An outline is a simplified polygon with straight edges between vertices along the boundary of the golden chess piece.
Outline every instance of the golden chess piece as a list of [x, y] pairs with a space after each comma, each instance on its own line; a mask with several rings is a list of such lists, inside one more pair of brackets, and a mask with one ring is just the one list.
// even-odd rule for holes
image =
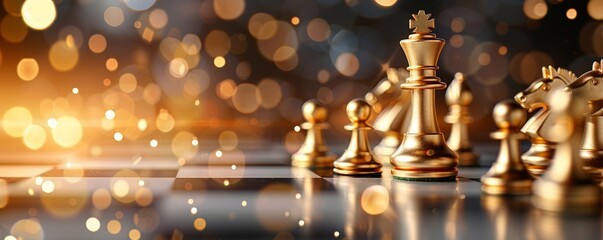
[[327, 108], [315, 99], [311, 99], [304, 103], [302, 107], [303, 115], [307, 122], [302, 123], [300, 127], [303, 129], [307, 130], [305, 141], [299, 150], [291, 156], [292, 165], [296, 167], [311, 167], [315, 168], [332, 167], [336, 157], [334, 154], [330, 153], [322, 135], [322, 130], [329, 126], [326, 122], [327, 116]]
[[520, 131], [520, 127], [525, 123], [527, 116], [526, 111], [518, 104], [511, 100], [507, 100], [499, 103], [493, 108], [493, 117], [495, 122], [499, 128], [499, 130], [490, 134], [491, 138], [500, 140], [500, 147], [497, 159], [490, 169], [485, 175], [481, 177], [481, 191], [488, 194], [499, 195], [531, 194], [532, 189], [532, 183], [534, 179], [523, 164], [521, 160], [521, 154], [519, 144], [520, 140], [527, 139], [526, 135]]
[[603, 129], [603, 109], [597, 112], [586, 116], [584, 134], [580, 148], [580, 156], [585, 162], [585, 169], [595, 181], [600, 182], [603, 177], [603, 134], [600, 134], [600, 130]]
[[350, 142], [347, 148], [341, 157], [334, 162], [334, 172], [343, 175], [356, 175], [379, 174], [381, 173], [382, 164], [376, 161], [369, 144], [368, 137], [368, 130], [373, 128], [365, 122], [370, 118], [371, 110], [371, 106], [363, 99], [354, 99], [347, 104], [346, 109], [347, 115], [351, 122], [351, 124], [346, 125], [345, 129], [352, 132]]
[[547, 169], [555, 153], [555, 144], [542, 138], [541, 134], [544, 125], [551, 113], [550, 107], [546, 101], [548, 94], [553, 91], [564, 88], [577, 78], [574, 73], [568, 70], [561, 68], [556, 69], [551, 66], [546, 67], [542, 67], [542, 77], [534, 81], [529, 87], [515, 95], [514, 100], [529, 112], [536, 112], [528, 120], [521, 130], [522, 132], [527, 134], [531, 142], [531, 146], [529, 150], [522, 155], [522, 160], [530, 172], [535, 176], [541, 176]]
[[402, 134], [405, 130], [407, 126], [407, 115], [410, 98], [409, 91], [404, 91], [398, 86], [409, 75], [406, 69], [389, 68], [387, 71], [387, 77], [379, 82], [370, 92], [366, 94], [365, 98], [373, 107], [378, 114], [373, 123], [374, 130], [383, 134], [383, 138], [372, 150], [381, 163], [389, 162], [391, 156], [396, 149], [400, 146], [402, 139]]
[[400, 40], [400, 44], [406, 55], [409, 65], [410, 76], [399, 87], [410, 90], [411, 97], [408, 128], [404, 133], [402, 143], [392, 156], [390, 162], [393, 166], [392, 171], [393, 178], [408, 180], [428, 181], [432, 180], [439, 181], [454, 180], [458, 174], [457, 165], [458, 157], [456, 153], [449, 148], [438, 125], [435, 106], [435, 89], [443, 89], [447, 86], [436, 76], [437, 62], [444, 44], [444, 40], [436, 38], [435, 34], [431, 33], [431, 28], [434, 28], [434, 20], [430, 18], [431, 14], [427, 14], [422, 10], [417, 14], [413, 14], [413, 19], [409, 22], [414, 34], [409, 35], [409, 39]]
[[469, 114], [469, 107], [473, 99], [473, 95], [465, 80], [465, 76], [461, 73], [456, 73], [454, 79], [450, 84], [446, 92], [446, 101], [449, 107], [449, 113], [444, 119], [444, 121], [452, 125], [451, 131], [447, 141], [448, 146], [454, 151], [456, 152], [459, 158], [458, 165], [461, 166], [478, 166], [478, 157], [474, 152], [469, 137], [468, 129], [467, 125], [473, 121], [473, 119]]
[[558, 90], [550, 94], [548, 101], [552, 111], [551, 116], [545, 126], [547, 130], [543, 132], [543, 138], [553, 142], [557, 143], [556, 153], [548, 170], [539, 179], [534, 182], [532, 203], [539, 209], [556, 212], [563, 212], [579, 214], [600, 214], [601, 209], [602, 191], [592, 180], [588, 174], [583, 168], [583, 161], [579, 156], [578, 146], [579, 147], [583, 131], [583, 116], [586, 109], [586, 102], [579, 94], [575, 95], [562, 90]]

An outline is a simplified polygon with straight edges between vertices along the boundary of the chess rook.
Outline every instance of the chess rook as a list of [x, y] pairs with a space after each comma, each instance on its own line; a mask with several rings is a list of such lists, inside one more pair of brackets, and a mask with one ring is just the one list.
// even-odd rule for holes
[[448, 146], [454, 151], [456, 152], [459, 158], [458, 165], [461, 166], [477, 166], [478, 162], [478, 156], [473, 151], [469, 136], [467, 125], [473, 121], [473, 119], [469, 114], [469, 107], [473, 99], [473, 95], [465, 80], [465, 76], [461, 73], [456, 73], [454, 79], [450, 84], [446, 92], [446, 101], [449, 107], [448, 115], [444, 118], [445, 122], [452, 124], [451, 131], [447, 141]]
[[484, 193], [497, 195], [520, 194], [530, 194], [532, 190], [532, 182], [535, 181], [521, 161], [519, 143], [521, 139], [528, 139], [526, 135], [520, 131], [520, 127], [525, 123], [527, 116], [526, 111], [518, 104], [510, 100], [499, 102], [494, 108], [493, 113], [493, 117], [500, 130], [490, 134], [491, 138], [500, 140], [500, 147], [497, 159], [490, 169], [485, 175], [481, 177], [481, 189]]
[[414, 19], [410, 21], [410, 27], [415, 29], [408, 39], [401, 40], [400, 44], [404, 51], [409, 64], [408, 70], [410, 74], [405, 83], [401, 83], [401, 88], [410, 90], [411, 98], [409, 114], [409, 125], [404, 134], [401, 145], [393, 154], [390, 161], [392, 165], [392, 174], [396, 179], [425, 181], [454, 180], [457, 175], [457, 154], [449, 148], [437, 122], [435, 104], [435, 89], [445, 89], [446, 85], [436, 76], [437, 62], [445, 41], [437, 38], [429, 30], [434, 27], [434, 20], [430, 19], [430, 15], [421, 10], [418, 14], [413, 14]]
[[539, 179], [534, 182], [532, 201], [537, 208], [555, 212], [566, 212], [576, 214], [601, 214], [601, 199], [602, 191], [593, 181], [583, 167], [583, 161], [580, 157], [578, 151], [583, 131], [584, 114], [587, 110], [587, 101], [579, 94], [571, 94], [567, 91], [560, 89], [550, 93], [547, 101], [551, 107], [552, 111], [547, 129], [543, 133], [544, 139], [557, 143], [556, 153], [548, 170]]
[[345, 129], [352, 132], [350, 142], [347, 148], [341, 157], [334, 162], [334, 172], [343, 175], [356, 175], [379, 174], [381, 173], [382, 164], [376, 161], [371, 149], [368, 139], [368, 131], [373, 128], [365, 122], [370, 118], [371, 110], [371, 106], [363, 99], [355, 99], [350, 101], [346, 107], [346, 112], [351, 123], [345, 126]]
[[336, 156], [329, 152], [322, 135], [322, 130], [329, 126], [326, 122], [327, 116], [327, 108], [315, 99], [311, 99], [303, 104], [302, 109], [303, 115], [307, 122], [302, 123], [301, 127], [307, 131], [305, 140], [299, 151], [292, 155], [292, 165], [296, 167], [314, 167], [318, 168], [327, 167], [332, 167]]

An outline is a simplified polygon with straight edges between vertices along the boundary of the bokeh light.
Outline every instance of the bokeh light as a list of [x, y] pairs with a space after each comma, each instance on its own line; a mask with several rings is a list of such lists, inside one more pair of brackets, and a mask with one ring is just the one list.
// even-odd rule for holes
[[20, 60], [17, 66], [17, 74], [19, 78], [25, 81], [30, 81], [34, 79], [38, 76], [39, 71], [39, 67], [37, 62], [35, 59], [31, 58], [25, 58]]
[[9, 136], [14, 137], [22, 137], [27, 127], [33, 123], [33, 118], [31, 113], [28, 109], [23, 107], [17, 106], [18, 107], [13, 107], [9, 109], [4, 113], [2, 121], [2, 126], [4, 130]]
[[21, 9], [21, 13], [23, 20], [30, 28], [38, 30], [42, 30], [48, 28], [54, 21], [56, 17], [57, 13], [55, 5], [52, 0], [26, 0], [23, 4]]
[[52, 137], [56, 144], [62, 147], [68, 148], [74, 146], [79, 143], [82, 138], [83, 134], [83, 127], [78, 119], [70, 116], [64, 116], [57, 119], [56, 127], [52, 128], [51, 133], [52, 133]]

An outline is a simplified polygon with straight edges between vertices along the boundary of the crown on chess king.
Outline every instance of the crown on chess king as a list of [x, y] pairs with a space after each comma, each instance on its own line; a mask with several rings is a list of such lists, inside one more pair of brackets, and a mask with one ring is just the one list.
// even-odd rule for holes
[[409, 35], [409, 38], [401, 40], [400, 44], [403, 49], [409, 64], [408, 69], [410, 73], [406, 83], [400, 84], [403, 89], [441, 89], [446, 88], [446, 84], [441, 81], [435, 74], [438, 68], [437, 63], [441, 52], [445, 43], [443, 39], [436, 38], [432, 31], [435, 27], [434, 19], [430, 18], [432, 14], [426, 14], [424, 10], [420, 10], [417, 14], [412, 14], [413, 18], [409, 20], [409, 28], [413, 30], [413, 34]]

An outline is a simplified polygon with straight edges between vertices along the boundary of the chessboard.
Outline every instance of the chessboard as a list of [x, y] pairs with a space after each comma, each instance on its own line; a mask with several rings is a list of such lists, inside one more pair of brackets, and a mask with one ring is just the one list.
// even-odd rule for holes
[[[291, 167], [290, 155], [280, 143], [270, 142], [241, 143], [237, 150], [201, 149], [191, 161], [180, 162], [160, 147], [152, 151], [142, 151], [136, 146], [105, 148], [102, 155], [90, 157], [6, 154], [2, 157], [5, 164], [0, 169], [0, 203], [2, 214], [0, 221], [0, 238], [7, 239], [356, 239], [600, 239], [602, 222], [600, 217], [577, 217], [553, 214], [535, 209], [530, 202], [530, 196], [516, 197], [501, 197], [481, 194], [479, 180], [496, 158], [498, 145], [490, 143], [476, 143], [475, 148], [480, 157], [480, 167], [461, 167], [456, 181], [442, 182], [405, 181], [394, 179], [390, 174], [391, 165], [386, 163], [381, 176], [356, 177], [333, 174], [332, 169], [312, 169]], [[333, 147], [334, 152], [341, 151], [346, 145], [340, 144]]]

